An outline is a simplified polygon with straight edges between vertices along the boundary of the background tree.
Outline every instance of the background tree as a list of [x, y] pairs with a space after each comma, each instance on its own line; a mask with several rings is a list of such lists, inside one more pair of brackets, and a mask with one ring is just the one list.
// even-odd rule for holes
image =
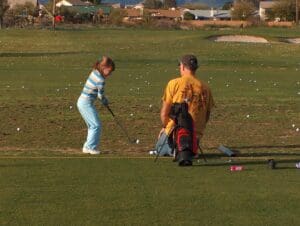
[[30, 16], [28, 15], [33, 16], [34, 16], [34, 15], [36, 11], [35, 5], [33, 3], [29, 2], [25, 2], [24, 4], [17, 4], [13, 7], [12, 11], [13, 10], [15, 15]]
[[154, 19], [152, 17], [150, 12], [146, 10], [147, 11], [144, 11], [143, 15], [143, 19], [142, 21], [144, 26], [147, 27], [151, 27], [153, 25], [154, 21]]
[[226, 1], [222, 8], [222, 10], [230, 10], [233, 6], [233, 2], [232, 1], [228, 1], [227, 3]]
[[231, 12], [232, 17], [233, 19], [242, 20], [246, 20], [252, 18], [254, 14], [256, 9], [253, 3], [249, 1], [245, 0], [239, 0], [234, 2], [233, 9]]
[[91, 2], [96, 5], [100, 5], [102, 1], [103, 0], [92, 0]]
[[0, 29], [2, 29], [3, 25], [3, 19], [7, 10], [9, 9], [8, 0], [0, 0]]
[[158, 9], [162, 7], [162, 2], [159, 0], [145, 0], [144, 5], [145, 8], [152, 9]]
[[115, 8], [114, 10], [113, 8], [109, 16], [109, 20], [111, 24], [117, 25], [121, 25], [123, 22], [124, 17], [127, 15], [126, 11], [122, 9]]
[[[296, 4], [295, 0], [278, 0], [276, 2], [271, 10], [266, 11], [266, 16], [271, 20], [276, 18], [280, 18], [280, 20], [287, 21], [294, 21], [296, 18]], [[298, 9], [300, 9], [300, 6], [298, 6]]]
[[78, 13], [73, 9], [69, 7], [65, 6], [61, 6], [59, 9], [59, 14], [63, 16], [64, 17], [64, 21], [67, 22], [73, 22], [76, 14]]
[[185, 21], [186, 20], [195, 20], [195, 15], [191, 13], [188, 11], [186, 12], [185, 12], [183, 17]]
[[168, 9], [169, 8], [176, 8], [177, 6], [176, 0], [164, 0], [164, 8]]

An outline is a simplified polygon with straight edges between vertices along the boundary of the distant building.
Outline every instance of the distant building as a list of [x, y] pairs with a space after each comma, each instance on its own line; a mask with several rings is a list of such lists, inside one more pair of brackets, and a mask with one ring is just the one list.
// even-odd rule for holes
[[58, 1], [56, 4], [56, 7], [67, 6], [89, 6], [93, 5], [92, 3], [88, 1], [74, 0], [60, 0], [62, 1]]
[[130, 20], [132, 21], [137, 20], [141, 20], [143, 16], [143, 10], [139, 9], [129, 8], [125, 8], [127, 9], [124, 9], [126, 13], [126, 15], [124, 19], [126, 21], [130, 21]]
[[259, 13], [260, 19], [264, 21], [268, 19], [266, 14], [267, 14], [268, 11], [272, 11], [272, 7], [273, 8], [275, 3], [277, 2], [274, 1], [260, 1], [259, 9]]
[[216, 10], [212, 9], [210, 10], [184, 10], [184, 14], [185, 12], [189, 12], [195, 16], [195, 20], [231, 20], [231, 11], [229, 10]]
[[179, 10], [174, 10], [156, 9], [147, 9], [147, 12], [149, 12], [152, 18], [161, 19], [179, 20], [183, 19], [182, 18], [182, 12]]

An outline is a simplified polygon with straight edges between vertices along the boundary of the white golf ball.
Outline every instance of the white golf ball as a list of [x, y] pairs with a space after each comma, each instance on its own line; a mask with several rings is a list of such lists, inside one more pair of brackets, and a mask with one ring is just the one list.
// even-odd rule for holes
[[133, 114], [133, 113], [131, 113], [130, 115], [132, 118]]
[[136, 144], [140, 144], [138, 143], [140, 142], [138, 138], [136, 141]]
[[292, 124], [293, 129], [295, 126], [295, 124]]
[[150, 103], [149, 108], [152, 108], [152, 104], [151, 105]]
[[245, 117], [249, 118], [251, 116], [249, 114]]
[[20, 128], [17, 128], [17, 131], [20, 131]]
[[299, 132], [299, 128], [296, 128], [296, 132]]

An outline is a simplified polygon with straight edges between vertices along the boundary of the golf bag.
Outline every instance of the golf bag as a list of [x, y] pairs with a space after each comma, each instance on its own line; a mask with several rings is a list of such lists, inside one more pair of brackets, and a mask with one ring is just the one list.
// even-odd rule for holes
[[198, 146], [197, 142], [196, 133], [194, 127], [194, 122], [191, 116], [188, 111], [188, 104], [184, 102], [185, 103], [174, 103], [171, 108], [169, 116], [175, 123], [175, 127], [169, 136], [168, 142], [172, 150], [173, 154], [175, 151], [175, 161], [178, 161], [179, 166], [187, 166], [192, 165], [192, 161], [195, 154], [197, 154], [197, 150]]

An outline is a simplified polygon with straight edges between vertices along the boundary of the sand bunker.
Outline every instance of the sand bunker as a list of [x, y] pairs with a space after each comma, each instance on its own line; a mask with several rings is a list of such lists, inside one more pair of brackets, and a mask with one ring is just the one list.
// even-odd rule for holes
[[291, 39], [287, 39], [287, 42], [295, 44], [300, 44], [300, 38], [295, 38]]
[[268, 41], [264, 38], [255, 36], [241, 35], [227, 35], [223, 36], [217, 36], [212, 38], [213, 41], [218, 42], [238, 42], [255, 43], [268, 43]]

